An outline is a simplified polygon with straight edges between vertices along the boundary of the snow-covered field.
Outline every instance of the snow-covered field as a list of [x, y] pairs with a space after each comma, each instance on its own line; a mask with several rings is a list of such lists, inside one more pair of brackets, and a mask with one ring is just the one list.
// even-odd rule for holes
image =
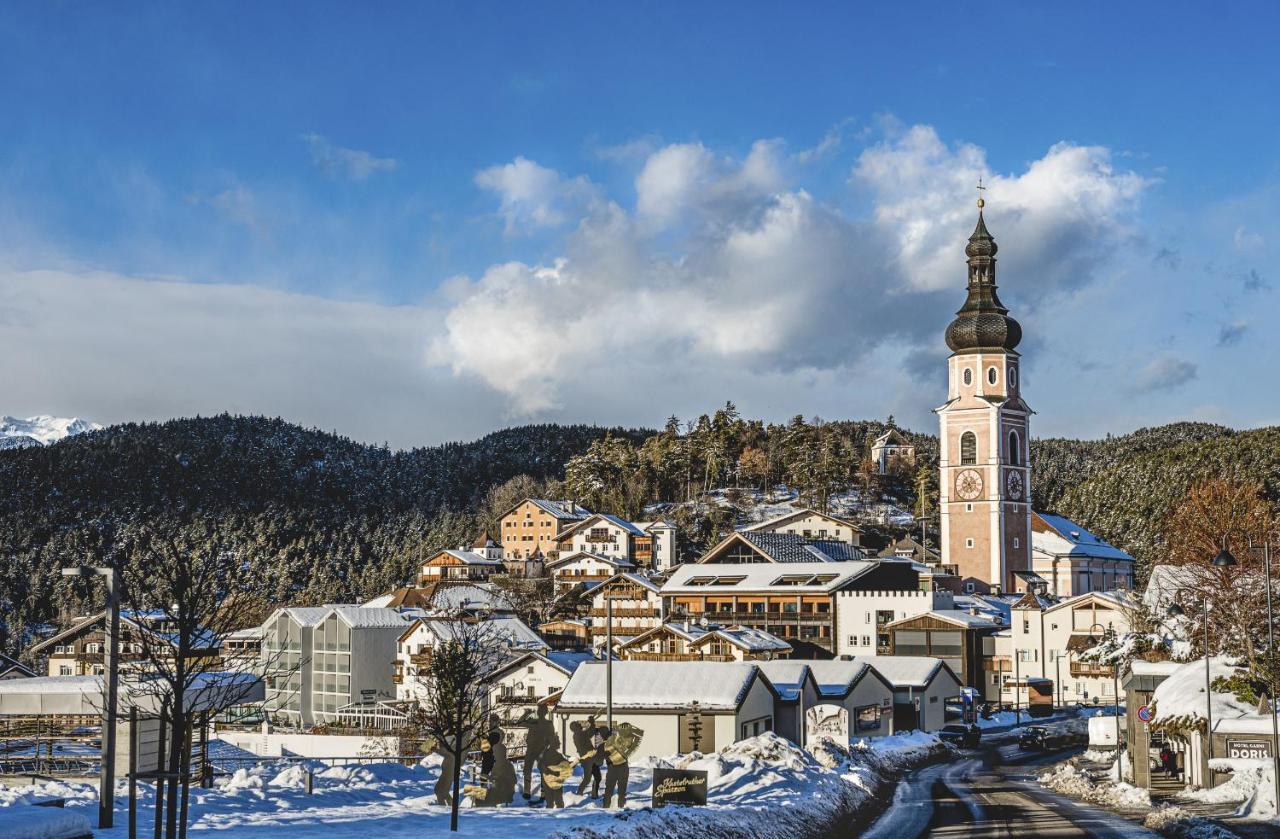
[[[565, 787], [566, 810], [549, 810], [524, 806], [519, 795], [515, 806], [491, 809], [462, 809], [461, 829], [489, 837], [654, 837], [683, 834], [711, 837], [796, 837], [883, 803], [873, 797], [880, 784], [901, 767], [947, 750], [934, 736], [915, 733], [857, 743], [846, 749], [827, 742], [808, 753], [771, 733], [735, 743], [714, 754], [677, 756], [654, 763], [709, 772], [709, 805], [704, 808], [651, 808], [652, 766], [632, 767], [628, 807], [622, 812], [602, 810], [598, 801], [574, 795], [576, 781]], [[281, 836], [289, 839], [361, 837], [413, 837], [448, 828], [449, 810], [435, 803], [433, 788], [439, 772], [437, 763], [430, 758], [419, 765], [378, 764], [324, 768], [317, 765], [313, 795], [306, 794], [304, 766], [277, 764], [238, 771], [211, 790], [191, 789], [191, 831], [214, 830], [227, 839]], [[66, 797], [68, 810], [94, 815], [96, 788], [89, 783], [50, 783], [32, 787], [0, 788], [0, 807], [48, 797]], [[127, 835], [125, 785], [119, 785], [117, 828], [94, 833], [101, 838]], [[144, 785], [139, 817], [145, 820], [153, 812], [150, 787]]]

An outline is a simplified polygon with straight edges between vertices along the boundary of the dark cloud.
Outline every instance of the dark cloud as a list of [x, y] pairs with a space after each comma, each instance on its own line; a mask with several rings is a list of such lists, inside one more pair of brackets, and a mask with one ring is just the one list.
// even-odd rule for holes
[[1187, 360], [1171, 356], [1166, 356], [1154, 360], [1138, 371], [1133, 384], [1134, 390], [1139, 393], [1148, 393], [1171, 390], [1181, 386], [1196, 378], [1198, 370], [1197, 365]]
[[1247, 322], [1243, 321], [1236, 321], [1228, 324], [1224, 324], [1220, 327], [1219, 334], [1217, 341], [1217, 346], [1221, 347], [1232, 346], [1239, 343], [1249, 329]]

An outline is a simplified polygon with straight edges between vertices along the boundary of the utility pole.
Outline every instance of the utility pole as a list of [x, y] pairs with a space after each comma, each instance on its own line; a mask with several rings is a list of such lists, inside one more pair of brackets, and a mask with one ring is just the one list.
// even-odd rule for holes
[[115, 568], [76, 566], [63, 568], [61, 572], [64, 577], [84, 577], [101, 576], [105, 578], [107, 589], [107, 607], [106, 616], [107, 642], [104, 648], [104, 699], [99, 801], [99, 828], [104, 829], [113, 827], [115, 754], [118, 687], [118, 663], [120, 624], [120, 596]]
[[612, 667], [613, 625], [612, 598], [607, 591], [605, 594], [606, 610], [606, 705], [607, 727], [609, 731], [613, 732], [612, 701]]

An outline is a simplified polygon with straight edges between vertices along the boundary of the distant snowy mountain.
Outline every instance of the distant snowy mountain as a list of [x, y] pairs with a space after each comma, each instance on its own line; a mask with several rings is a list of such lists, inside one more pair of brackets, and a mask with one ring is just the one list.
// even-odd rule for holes
[[47, 445], [77, 434], [102, 428], [99, 424], [77, 418], [62, 418], [42, 415], [23, 419], [0, 415], [0, 449], [8, 449], [42, 445]]

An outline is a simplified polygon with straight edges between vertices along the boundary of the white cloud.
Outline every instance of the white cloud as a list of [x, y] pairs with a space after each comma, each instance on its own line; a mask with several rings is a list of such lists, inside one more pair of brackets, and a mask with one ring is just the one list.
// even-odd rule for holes
[[395, 171], [398, 167], [398, 161], [392, 158], [380, 158], [366, 151], [336, 146], [320, 134], [310, 133], [301, 137], [310, 147], [313, 164], [328, 174], [343, 177], [355, 181], [364, 181], [375, 173]]
[[406, 446], [479, 436], [476, 428], [491, 429], [503, 416], [502, 400], [489, 389], [430, 369], [422, 356], [423, 332], [439, 324], [439, 314], [429, 309], [346, 302], [249, 286], [146, 280], [112, 274], [65, 271], [17, 271], [0, 268], [0, 389], [5, 404], [0, 413], [79, 415], [104, 423], [230, 412], [264, 414], [346, 433], [366, 441]]
[[[602, 198], [587, 209], [566, 239], [559, 257], [541, 265], [516, 262], [492, 266], [477, 279], [452, 286], [457, 297], [432, 343], [429, 358], [461, 376], [478, 378], [507, 396], [512, 410], [527, 416], [619, 399], [616, 393], [663, 370], [680, 379], [696, 368], [711, 381], [767, 381], [788, 375], [812, 379], [861, 365], [887, 345], [900, 349], [894, 370], [900, 380], [920, 372], [920, 365], [903, 359], [924, 359], [964, 296], [964, 243], [974, 221], [973, 186], [986, 168], [984, 153], [971, 145], [948, 150], [930, 128], [918, 127], [864, 152], [854, 175], [878, 199], [871, 219], [850, 218], [795, 184], [778, 140], [758, 141], [742, 159], [718, 154], [698, 143], [668, 145], [649, 154], [637, 177], [634, 212]], [[993, 178], [991, 228], [1004, 245], [1001, 266], [1024, 300], [1084, 284], [1121, 236], [1144, 182], [1136, 175], [1111, 171], [1105, 149], [1057, 145], [1019, 174]], [[554, 196], [567, 180], [539, 167], [530, 196]]]
[[875, 219], [882, 233], [891, 241], [907, 282], [920, 289], [938, 289], [953, 286], [958, 275], [955, 257], [971, 230], [979, 177], [984, 179], [987, 223], [1002, 245], [998, 278], [1035, 284], [1038, 291], [1069, 289], [1088, 280], [1091, 262], [1132, 231], [1127, 221], [1148, 181], [1133, 172], [1115, 172], [1108, 148], [1057, 143], [1019, 174], [991, 174], [984, 150], [970, 143], [948, 148], [930, 126], [915, 126], [861, 154], [852, 174], [855, 182], [868, 188], [876, 200]]
[[1149, 393], [1174, 389], [1196, 378], [1198, 370], [1197, 365], [1185, 359], [1169, 356], [1165, 356], [1153, 360], [1138, 371], [1134, 381], [1134, 389], [1140, 393]]
[[1266, 239], [1261, 234], [1241, 226], [1236, 229], [1233, 236], [1233, 244], [1236, 251], [1240, 253], [1250, 253], [1265, 249]]
[[512, 233], [524, 228], [543, 228], [560, 226], [572, 220], [597, 198], [597, 190], [586, 177], [567, 179], [554, 170], [520, 156], [510, 163], [490, 167], [477, 173], [474, 180], [477, 185], [496, 194], [500, 201], [500, 213], [504, 218], [507, 232]]
[[259, 210], [256, 195], [244, 185], [237, 185], [210, 195], [196, 193], [187, 197], [190, 203], [209, 206], [229, 220], [259, 233], [267, 233], [268, 227]]

